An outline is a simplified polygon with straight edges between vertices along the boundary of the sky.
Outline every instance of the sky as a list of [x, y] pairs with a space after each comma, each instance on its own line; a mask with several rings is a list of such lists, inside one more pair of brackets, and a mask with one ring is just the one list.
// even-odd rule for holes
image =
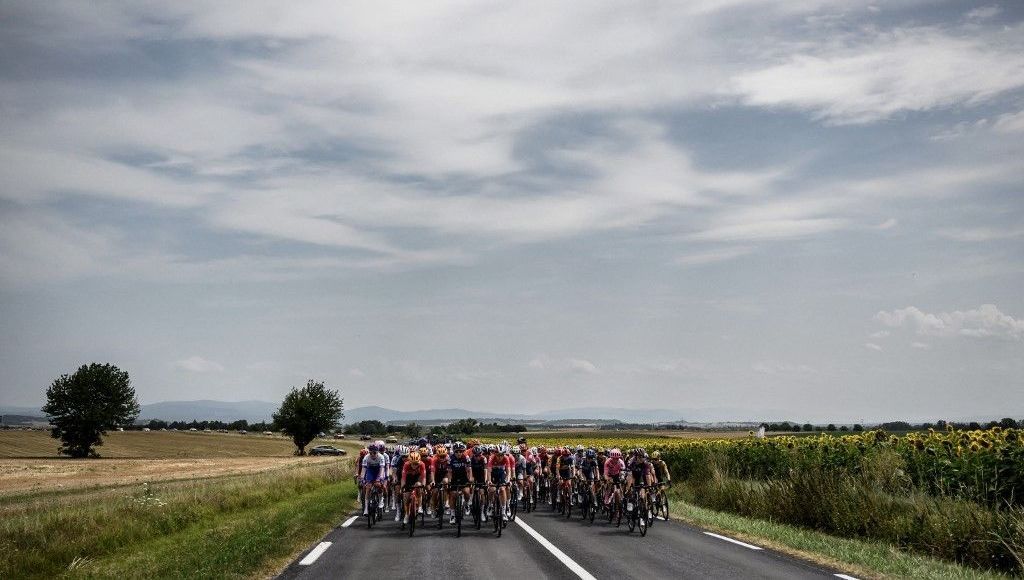
[[311, 377], [340, 390], [347, 406], [378, 405], [402, 410], [447, 407], [519, 412], [586, 406], [703, 410], [725, 418], [778, 415], [802, 421], [1024, 415], [1024, 3], [705, 0], [686, 2], [307, 2], [298, 10], [281, 3], [219, 0], [215, 2], [0, 2], [0, 404], [39, 405], [53, 379], [87, 362], [111, 362], [129, 371], [141, 402], [199, 399], [275, 401]]

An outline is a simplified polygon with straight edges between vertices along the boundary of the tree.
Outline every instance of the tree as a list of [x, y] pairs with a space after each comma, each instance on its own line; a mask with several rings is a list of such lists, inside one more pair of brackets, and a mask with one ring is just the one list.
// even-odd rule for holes
[[1016, 428], [1017, 424], [1016, 420], [1012, 418], [1004, 418], [999, 422], [999, 426], [1005, 429], [1010, 428]]
[[854, 424], [852, 430], [855, 432], [862, 432], [864, 429], [862, 425], [860, 424]]
[[421, 436], [422, 430], [421, 426], [414, 422], [410, 422], [402, 428], [402, 432], [409, 438], [417, 438]]
[[51, 436], [62, 441], [59, 452], [77, 458], [99, 456], [93, 448], [102, 445], [102, 437], [107, 430], [133, 423], [140, 410], [128, 373], [111, 364], [93, 364], [80, 366], [73, 375], [64, 374], [53, 382], [47, 390], [47, 403], [42, 409], [53, 426]]
[[471, 418], [466, 419], [462, 419], [448, 425], [447, 432], [471, 435], [477, 431], [479, 427], [479, 422]]
[[343, 416], [343, 402], [337, 391], [326, 388], [323, 382], [311, 380], [302, 389], [292, 388], [273, 417], [274, 423], [280, 427], [282, 432], [290, 436], [297, 448], [296, 455], [305, 455], [305, 447], [321, 432], [325, 432], [334, 428]]
[[836, 429], [837, 429], [835, 424], [828, 424], [826, 428], [827, 431], [832, 432], [836, 431]]
[[806, 432], [810, 432], [814, 430], [814, 426], [813, 425], [809, 423], [805, 423], [802, 427], [803, 431]]

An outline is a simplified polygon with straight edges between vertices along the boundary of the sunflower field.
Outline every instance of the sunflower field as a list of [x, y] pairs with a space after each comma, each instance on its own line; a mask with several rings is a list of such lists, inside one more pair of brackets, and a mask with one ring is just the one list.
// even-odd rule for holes
[[909, 550], [979, 568], [1021, 574], [1024, 565], [1024, 430], [995, 427], [985, 430], [931, 430], [895, 436], [879, 430], [845, 435], [791, 436], [688, 439], [665, 437], [604, 434], [581, 437], [547, 435], [529, 438], [530, 445], [582, 445], [590, 447], [630, 449], [643, 446], [648, 452], [659, 451], [671, 469], [676, 499], [717, 510], [824, 531], [842, 537], [866, 537]]

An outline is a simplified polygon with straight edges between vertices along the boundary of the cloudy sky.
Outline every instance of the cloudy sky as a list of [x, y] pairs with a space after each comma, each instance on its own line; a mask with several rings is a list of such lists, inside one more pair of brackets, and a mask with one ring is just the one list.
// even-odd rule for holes
[[510, 412], [594, 405], [716, 410], [732, 417], [770, 413], [810, 420], [1024, 414], [1024, 4], [904, 1], [869, 3], [824, 0], [647, 2], [304, 3], [304, 9], [220, 0], [208, 3], [0, 2], [0, 404], [39, 404], [51, 379], [89, 361], [111, 361], [129, 371], [142, 402], [199, 398], [278, 400], [288, 388], [315, 376], [342, 390], [347, 406], [375, 404], [401, 409], [454, 406]]

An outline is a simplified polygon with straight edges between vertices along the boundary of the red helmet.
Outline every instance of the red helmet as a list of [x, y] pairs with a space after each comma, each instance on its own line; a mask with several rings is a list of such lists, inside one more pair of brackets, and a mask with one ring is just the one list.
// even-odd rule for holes
[[566, 456], [570, 455], [570, 452], [568, 447], [562, 447], [560, 451], [561, 451], [561, 455]]
[[540, 454], [547, 454], [547, 450], [546, 446], [540, 446], [538, 450]]

